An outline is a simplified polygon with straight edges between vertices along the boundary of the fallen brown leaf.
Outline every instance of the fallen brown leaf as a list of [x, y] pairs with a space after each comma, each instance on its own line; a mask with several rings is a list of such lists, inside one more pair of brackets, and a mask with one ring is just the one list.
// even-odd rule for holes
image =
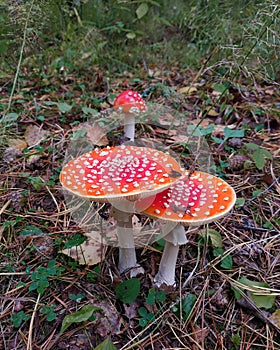
[[270, 319], [272, 323], [276, 325], [276, 326], [280, 328], [280, 309], [278, 309], [271, 315]]
[[9, 139], [8, 142], [9, 147], [13, 149], [21, 151], [27, 147], [27, 143], [23, 140], [21, 139]]
[[214, 117], [219, 115], [220, 113], [221, 112], [217, 112], [214, 108], [211, 108], [207, 113], [208, 115]]
[[98, 231], [93, 231], [84, 234], [88, 239], [82, 244], [78, 246], [75, 246], [70, 249], [66, 249], [59, 251], [62, 253], [70, 257], [79, 262], [79, 264], [88, 265], [94, 265], [100, 262], [104, 258], [107, 246], [104, 244], [104, 240], [101, 235]]
[[272, 89], [266, 89], [265, 92], [266, 94], [271, 96], [274, 95], [274, 90]]
[[28, 125], [24, 134], [25, 140], [28, 146], [34, 146], [40, 144], [40, 142], [47, 138], [49, 135], [50, 134], [49, 131], [43, 129], [35, 125]]
[[89, 142], [94, 145], [99, 146], [107, 146], [109, 142], [106, 135], [106, 131], [97, 124], [82, 123], [74, 128], [72, 129], [75, 130], [85, 130], [86, 132], [86, 136]]
[[186, 86], [184, 87], [179, 89], [178, 92], [186, 95], [190, 95], [196, 92], [197, 92], [197, 88], [192, 86]]

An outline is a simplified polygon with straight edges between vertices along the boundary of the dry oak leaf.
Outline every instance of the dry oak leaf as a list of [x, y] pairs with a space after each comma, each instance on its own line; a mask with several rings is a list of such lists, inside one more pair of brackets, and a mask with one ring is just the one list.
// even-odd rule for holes
[[33, 146], [37, 145], [42, 141], [47, 138], [50, 134], [50, 132], [39, 127], [35, 125], [28, 125], [24, 134], [25, 140], [28, 146]]
[[79, 262], [79, 264], [86, 265], [95, 265], [104, 259], [105, 254], [107, 247], [104, 241], [104, 239], [98, 231], [93, 231], [84, 234], [88, 239], [82, 244], [78, 246], [75, 246], [70, 249], [66, 249], [59, 251], [62, 253], [70, 257]]

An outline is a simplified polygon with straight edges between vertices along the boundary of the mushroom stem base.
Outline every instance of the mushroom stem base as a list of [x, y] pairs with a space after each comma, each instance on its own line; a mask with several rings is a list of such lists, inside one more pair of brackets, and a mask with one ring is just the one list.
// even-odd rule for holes
[[136, 254], [134, 241], [133, 232], [132, 218], [133, 214], [123, 212], [113, 206], [112, 212], [112, 216], [113, 215], [117, 222], [117, 233], [119, 245], [119, 261], [118, 266], [120, 274], [127, 271], [130, 275], [131, 278], [139, 274], [144, 272], [141, 266], [137, 264]]
[[159, 287], [164, 284], [168, 286], [172, 286], [175, 285], [175, 268], [179, 250], [179, 245], [175, 245], [167, 241], [166, 241], [158, 272], [154, 279], [155, 284], [158, 288]]
[[123, 248], [119, 247], [119, 264], [118, 266], [120, 273], [129, 272], [129, 274], [131, 278], [136, 276], [141, 273], [143, 273], [143, 268], [138, 264], [137, 263], [136, 257], [135, 248]]

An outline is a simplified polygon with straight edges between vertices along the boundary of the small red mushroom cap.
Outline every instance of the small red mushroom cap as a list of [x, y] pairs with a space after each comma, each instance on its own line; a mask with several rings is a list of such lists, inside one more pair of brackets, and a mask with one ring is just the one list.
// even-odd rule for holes
[[146, 111], [145, 101], [142, 98], [140, 94], [132, 90], [125, 90], [127, 91], [123, 91], [120, 95], [118, 95], [114, 102], [114, 108], [116, 108], [121, 112], [128, 114], [138, 114]]
[[[196, 226], [215, 221], [224, 216], [233, 208], [236, 200], [236, 195], [234, 189], [223, 180], [207, 173], [196, 171], [189, 176], [189, 171], [185, 171], [184, 176], [171, 186], [155, 196], [153, 203], [142, 212], [148, 216], [168, 221], [178, 222], [184, 225]], [[142, 201], [147, 201], [147, 198], [139, 201], [140, 206]]]
[[163, 190], [179, 179], [182, 175], [180, 166], [174, 158], [160, 151], [151, 148], [123, 145], [115, 147], [109, 147], [102, 149], [95, 149], [70, 161], [62, 170], [60, 174], [60, 182], [65, 189], [81, 197], [100, 202], [107, 202], [111, 200], [124, 199], [135, 200], [141, 197], [149, 196]]

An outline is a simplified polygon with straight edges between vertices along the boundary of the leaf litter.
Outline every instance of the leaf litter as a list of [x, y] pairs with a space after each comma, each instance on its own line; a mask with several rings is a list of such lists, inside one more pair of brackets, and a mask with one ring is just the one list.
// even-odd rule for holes
[[[115, 247], [109, 245], [103, 253], [93, 243], [88, 245], [89, 253], [78, 254], [75, 259], [58, 253], [70, 237], [81, 232], [81, 228], [65, 206], [64, 197], [58, 182], [58, 175], [70, 137], [75, 132], [85, 128], [89, 143], [99, 146], [115, 143], [115, 139], [110, 135], [105, 134], [101, 126], [93, 126], [89, 118], [84, 127], [84, 112], [76, 106], [75, 98], [64, 102], [43, 104], [44, 120], [38, 123], [30, 109], [28, 123], [21, 116], [17, 120], [18, 131], [17, 136], [7, 133], [8, 143], [2, 147], [4, 160], [0, 165], [2, 195], [0, 256], [1, 302], [1, 325], [4, 336], [0, 341], [0, 348], [26, 349], [30, 318], [34, 310], [34, 300], [38, 296], [29, 291], [30, 277], [29, 269], [46, 266], [49, 259], [56, 259], [58, 264], [67, 268], [62, 277], [49, 276], [50, 285], [41, 297], [39, 305], [53, 305], [56, 317], [52, 324], [39, 312], [34, 313], [33, 347], [43, 349], [90, 348], [88, 334], [94, 347], [110, 338], [118, 349], [125, 349], [131, 346], [138, 348], [199, 348], [216, 349], [216, 344], [228, 350], [240, 341], [245, 348], [270, 345], [275, 348], [280, 348], [279, 321], [279, 281], [280, 269], [279, 208], [280, 204], [279, 189], [279, 138], [280, 126], [278, 109], [279, 93], [276, 86], [258, 84], [255, 90], [246, 87], [234, 88], [219, 101], [221, 87], [215, 85], [215, 77], [209, 74], [207, 82], [191, 83], [196, 76], [173, 67], [173, 72], [163, 74], [164, 68], [158, 70], [148, 81], [144, 78], [138, 83], [139, 92], [155, 86], [148, 99], [153, 102], [171, 107], [175, 105], [195, 124], [203, 119], [201, 124], [220, 172], [236, 189], [241, 205], [228, 217], [209, 227], [221, 235], [224, 252], [232, 255], [233, 265], [230, 271], [221, 267], [221, 260], [212, 253], [214, 247], [203, 241], [198, 229], [188, 232], [189, 245], [181, 250], [176, 271], [177, 288], [168, 294], [165, 305], [153, 304], [151, 309], [156, 319], [143, 330], [139, 324], [138, 309], [145, 306], [145, 299], [153, 285], [153, 273], [157, 270], [162, 248], [159, 240], [136, 250], [141, 264], [145, 269], [145, 274], [140, 278], [141, 292], [135, 301], [125, 306], [116, 296], [116, 288], [125, 278], [117, 273], [117, 252]], [[184, 133], [170, 129], [174, 116], [166, 111], [157, 121], [138, 130], [144, 140], [162, 140], [163, 134], [172, 151], [183, 152], [181, 144], [186, 140]], [[65, 317], [82, 309], [87, 304], [102, 310], [93, 312], [94, 320], [88, 319], [70, 325], [59, 338], [59, 331]], [[173, 309], [190, 295], [195, 296], [196, 300], [188, 317], [182, 318]], [[253, 143], [271, 153], [271, 158], [264, 156], [263, 163], [253, 158], [253, 150], [246, 150], [245, 143]], [[253, 282], [251, 286], [243, 286], [243, 297], [237, 301], [231, 286], [244, 277]], [[18, 238], [27, 225], [33, 225], [46, 234], [48, 238], [27, 236]], [[113, 88], [116, 94], [125, 86], [133, 89], [132, 78], [133, 77], [116, 77]], [[264, 293], [260, 304], [251, 298], [255, 282], [260, 283], [268, 290], [257, 290]], [[38, 88], [38, 101], [50, 101], [56, 96]], [[179, 93], [163, 95], [158, 84], [160, 78], [163, 83]], [[87, 254], [99, 260], [101, 255], [106, 258], [95, 265], [84, 264], [84, 258]], [[75, 78], [78, 82], [80, 77], [71, 76], [71, 84], [64, 83], [67, 91], [75, 96]], [[10, 319], [17, 312], [24, 312], [17, 318], [21, 328], [15, 328]], [[61, 92], [61, 80], [53, 76], [52, 83]], [[274, 292], [273, 307], [265, 310], [262, 306], [271, 306], [272, 299], [263, 299]], [[45, 178], [45, 186], [35, 186], [38, 177]], [[38, 151], [37, 146], [43, 147], [40, 154], [25, 153], [26, 149]], [[215, 236], [212, 231], [213, 244], [221, 245], [220, 236]], [[43, 202], [46, 198], [55, 205], [47, 210]], [[146, 219], [137, 217], [136, 226], [147, 224]], [[245, 130], [244, 135], [238, 134], [236, 141], [231, 131]], [[83, 299], [71, 300], [69, 294], [84, 295]], [[35, 161], [28, 162], [30, 155], [40, 156]], [[92, 110], [101, 109], [99, 105], [91, 105]], [[208, 132], [207, 127], [212, 124], [214, 128]], [[26, 103], [29, 108], [31, 102], [25, 97]], [[97, 91], [96, 95], [101, 98], [103, 94]], [[114, 234], [114, 225], [110, 224]]]

